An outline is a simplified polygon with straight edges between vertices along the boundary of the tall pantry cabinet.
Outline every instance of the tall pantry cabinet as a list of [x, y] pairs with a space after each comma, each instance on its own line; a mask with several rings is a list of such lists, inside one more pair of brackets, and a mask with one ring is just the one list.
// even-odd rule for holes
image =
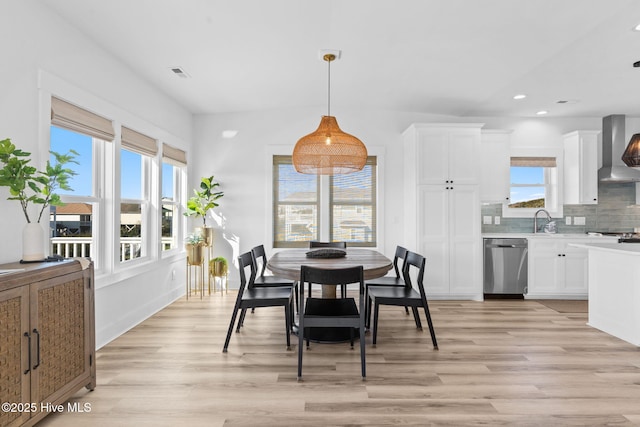
[[424, 280], [426, 292], [430, 297], [482, 300], [482, 263], [479, 182], [480, 178], [480, 144], [482, 123], [462, 124], [413, 124], [403, 133], [405, 161], [404, 181], [405, 189], [404, 231], [406, 247], [425, 256], [426, 264]]

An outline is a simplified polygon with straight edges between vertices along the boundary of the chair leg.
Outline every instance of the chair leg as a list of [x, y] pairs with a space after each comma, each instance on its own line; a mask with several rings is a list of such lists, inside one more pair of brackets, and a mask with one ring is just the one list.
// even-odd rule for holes
[[239, 301], [237, 301], [233, 311], [232, 316], [223, 349], [223, 352], [226, 353], [228, 347], [235, 322], [239, 308]]
[[409, 311], [407, 306], [403, 307], [405, 308], [405, 311], [406, 315], [409, 315]]
[[363, 381], [366, 377], [366, 369], [365, 346], [365, 335], [364, 320], [365, 319], [361, 318], [361, 322], [359, 330], [360, 334], [360, 342], [361, 364], [361, 369]]
[[299, 286], [298, 282], [294, 282], [293, 289], [294, 287], [295, 301], [295, 305], [296, 313], [299, 313], [299, 293], [298, 286]]
[[298, 341], [298, 371], [297, 380], [300, 381], [302, 380], [302, 363], [303, 355], [304, 333], [304, 319], [302, 311], [303, 309], [301, 306], [301, 312], [299, 320]]
[[376, 346], [377, 338], [378, 323], [379, 311], [379, 303], [375, 302], [374, 306], [374, 310], [373, 314], [374, 318], [373, 333], [373, 337], [372, 342], [373, 346]]
[[365, 308], [366, 316], [366, 322], [365, 324], [366, 328], [370, 329], [371, 321], [372, 301], [372, 300], [367, 294], [367, 297], [365, 301], [366, 309]]
[[290, 302], [286, 304], [285, 305], [284, 307], [285, 311], [285, 331], [286, 341], [287, 347], [286, 345], [286, 350], [290, 350], [291, 349], [290, 338], [290, 332], [291, 326], [290, 328], [291, 310], [291, 304]]
[[422, 326], [418, 311], [418, 309], [416, 306], [412, 306], [412, 310], [414, 318], [415, 324], [416, 324], [416, 328], [421, 330], [422, 328]]
[[240, 317], [237, 325], [236, 332], [239, 332], [241, 327], [243, 327], [244, 322], [247, 309], [245, 308], [244, 307], [241, 311]]
[[433, 326], [431, 317], [427, 302], [423, 301], [424, 305], [423, 306], [428, 324], [429, 329], [434, 349], [438, 350], [438, 345], [436, 339], [435, 332]]

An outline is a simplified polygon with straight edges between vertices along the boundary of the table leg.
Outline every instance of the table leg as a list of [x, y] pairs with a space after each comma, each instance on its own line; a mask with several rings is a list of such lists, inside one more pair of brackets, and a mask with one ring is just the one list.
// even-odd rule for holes
[[337, 293], [336, 288], [337, 290], [337, 285], [323, 285], [322, 288], [322, 298], [329, 299], [333, 299], [337, 298]]

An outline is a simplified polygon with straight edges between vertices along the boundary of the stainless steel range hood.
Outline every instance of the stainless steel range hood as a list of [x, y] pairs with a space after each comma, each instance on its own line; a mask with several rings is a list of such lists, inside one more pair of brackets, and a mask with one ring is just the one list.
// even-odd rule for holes
[[603, 166], [598, 172], [598, 179], [603, 182], [636, 182], [640, 181], [640, 171], [626, 166], [621, 158], [627, 144], [625, 137], [625, 115], [611, 115], [603, 118], [602, 141], [603, 152], [602, 153], [602, 160]]

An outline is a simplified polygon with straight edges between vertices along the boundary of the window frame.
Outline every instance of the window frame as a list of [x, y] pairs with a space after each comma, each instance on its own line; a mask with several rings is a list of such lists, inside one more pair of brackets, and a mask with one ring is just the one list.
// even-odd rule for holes
[[[383, 147], [371, 146], [367, 145], [368, 156], [376, 158], [376, 206], [375, 211], [376, 221], [376, 234], [377, 240], [373, 246], [360, 246], [352, 245], [352, 247], [364, 247], [375, 250], [384, 247], [384, 212], [380, 202], [384, 196], [384, 165], [385, 151]], [[269, 243], [271, 249], [278, 250], [282, 248], [274, 246], [274, 226], [275, 222], [274, 213], [274, 188], [273, 190], [274, 177], [273, 156], [290, 156], [293, 150], [292, 146], [268, 146], [265, 167], [271, 179], [266, 180], [267, 194], [271, 195], [266, 199], [268, 216], [266, 224], [264, 241]], [[329, 176], [320, 176], [321, 186], [320, 202], [321, 206], [319, 212], [320, 216], [319, 225], [320, 229], [319, 234], [319, 240], [329, 240], [329, 235], [330, 213], [328, 208], [329, 204]], [[327, 209], [322, 208], [323, 203], [327, 203]], [[303, 247], [307, 247], [306, 241]]]
[[[557, 149], [540, 147], [541, 148], [523, 148], [519, 151], [515, 150], [511, 153], [510, 158], [522, 157], [537, 158], [546, 158], [550, 157], [555, 158], [556, 165], [553, 172], [551, 167], [545, 167], [543, 175], [544, 179], [544, 184], [540, 185], [545, 188], [545, 208], [553, 218], [563, 218], [563, 155], [562, 151]], [[535, 212], [542, 208], [509, 208], [510, 200], [502, 202], [502, 216], [506, 218], [533, 218]], [[509, 169], [509, 188], [515, 187], [511, 183], [511, 169]]]
[[[91, 161], [94, 169], [94, 186], [98, 188], [94, 199], [90, 199], [94, 204], [92, 223], [93, 237], [92, 259], [95, 265], [96, 289], [103, 288], [157, 268], [158, 262], [167, 260], [171, 262], [184, 258], [184, 246], [179, 244], [176, 250], [160, 255], [161, 229], [160, 221], [161, 192], [160, 187], [161, 173], [159, 165], [160, 159], [160, 149], [151, 162], [150, 208], [150, 251], [145, 259], [136, 259], [124, 264], [118, 262], [119, 233], [113, 231], [119, 228], [120, 193], [119, 153], [121, 140], [120, 129], [122, 125], [131, 126], [155, 138], [159, 143], [166, 144], [182, 154], [184, 164], [179, 203], [183, 203], [186, 192], [186, 143], [165, 130], [130, 113], [126, 110], [66, 82], [43, 70], [38, 70], [38, 150], [41, 154], [39, 167], [44, 168], [51, 145], [51, 117], [52, 97], [58, 98], [107, 119], [111, 121], [115, 135], [113, 140], [97, 144]], [[179, 224], [178, 241], [184, 238], [187, 221], [183, 217]], [[64, 195], [63, 201], [76, 202], [88, 201], [73, 195]]]

